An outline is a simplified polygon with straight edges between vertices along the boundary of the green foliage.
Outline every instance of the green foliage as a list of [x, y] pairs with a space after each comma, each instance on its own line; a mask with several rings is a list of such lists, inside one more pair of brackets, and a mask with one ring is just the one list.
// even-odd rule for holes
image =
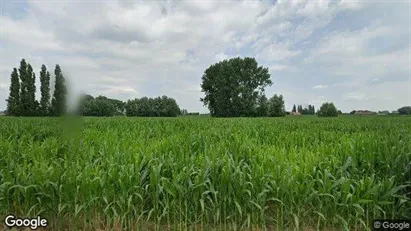
[[277, 96], [277, 94], [274, 95], [274, 96], [270, 98], [268, 103], [269, 107], [268, 115], [272, 117], [281, 117], [286, 115], [285, 107], [285, 103], [282, 95]]
[[302, 114], [303, 115], [315, 115], [315, 109], [314, 105], [308, 105], [308, 109], [307, 107], [305, 108], [302, 107], [302, 105], [299, 105], [298, 108], [298, 112]]
[[28, 82], [27, 88], [28, 94], [28, 103], [29, 107], [28, 114], [31, 116], [36, 116], [38, 115], [37, 111], [39, 106], [38, 100], [37, 102], [35, 95], [36, 91], [35, 80], [36, 77], [32, 67], [29, 63], [28, 65], [28, 74], [27, 78]]
[[187, 115], [192, 116], [198, 116], [201, 114], [198, 112], [188, 112]]
[[326, 102], [321, 107], [318, 113], [318, 116], [323, 117], [337, 117], [338, 115], [338, 111], [334, 104]]
[[18, 73], [16, 68], [14, 68], [12, 73], [11, 76], [11, 82], [9, 90], [10, 90], [9, 96], [7, 100], [7, 114], [10, 115], [14, 116], [18, 116], [20, 112], [19, 110], [20, 102], [20, 85]]
[[188, 111], [185, 109], [181, 109], [181, 113], [180, 114], [184, 116], [187, 115], [188, 115]]
[[244, 58], [237, 57], [214, 64], [207, 68], [203, 74], [201, 87], [206, 96], [200, 99], [209, 109], [212, 116], [223, 117], [254, 116], [256, 112], [255, 107], [259, 95], [263, 93], [265, 87], [271, 85], [270, 75], [268, 69], [258, 65], [257, 61], [253, 58], [248, 57]]
[[52, 107], [51, 114], [54, 116], [61, 116], [65, 114], [66, 114], [67, 109], [66, 100], [67, 91], [64, 78], [60, 67], [59, 65], [56, 65], [54, 73], [55, 73], [55, 84], [52, 102]]
[[37, 109], [38, 103], [35, 99], [35, 93], [36, 89], [35, 84], [35, 75], [33, 72], [32, 66], [26, 62], [23, 58], [20, 63], [19, 73], [20, 75], [20, 101], [18, 109], [20, 116], [33, 116], [37, 115]]
[[293, 107], [292, 112], [297, 112], [296, 105], [294, 103]]
[[76, 108], [75, 113], [77, 115], [84, 115], [85, 107], [86, 103], [89, 101], [94, 100], [94, 97], [88, 94], [81, 94], [79, 98], [78, 99]]
[[115, 107], [114, 106], [110, 101], [102, 99], [95, 99], [93, 100], [87, 101], [85, 104], [83, 115], [86, 116], [114, 116], [116, 111]]
[[298, 105], [297, 110], [298, 112], [302, 114], [303, 113], [303, 109], [302, 105]]
[[198, 116], [201, 114], [198, 112], [188, 112], [184, 109], [181, 111], [181, 115], [184, 116]]
[[153, 98], [144, 97], [139, 99], [137, 98], [133, 100], [128, 100], [125, 107], [127, 116], [131, 116], [154, 117], [174, 117], [180, 115], [181, 111], [175, 100], [166, 96], [161, 97]]
[[269, 108], [270, 106], [267, 98], [264, 94], [260, 94], [258, 98], [257, 104], [256, 115], [256, 116], [263, 117], [269, 116]]
[[43, 116], [47, 116], [50, 115], [50, 74], [47, 70], [46, 66], [44, 65], [42, 65], [40, 75], [40, 81], [41, 85], [40, 89], [41, 93], [41, 97], [39, 110], [39, 114]]
[[80, 99], [77, 112], [81, 115], [86, 116], [107, 116], [124, 115], [125, 107], [125, 103], [119, 100], [113, 99], [108, 98], [104, 96], [99, 96], [95, 98], [90, 95], [83, 95]]
[[254, 118], [218, 119], [207, 117], [149, 118], [86, 118], [81, 121], [82, 126], [77, 127], [75, 120], [66, 125], [60, 122], [65, 118], [18, 118], [0, 117], [0, 214], [14, 214], [20, 217], [46, 217], [49, 222], [48, 230], [344, 230], [367, 230], [372, 229], [372, 219], [383, 218], [409, 219], [411, 212], [410, 190], [411, 186], [411, 117], [375, 117], [358, 118], [352, 117], [341, 117], [333, 119], [316, 117]]
[[114, 112], [113, 110], [113, 115], [124, 115], [125, 113], [125, 102], [124, 102], [120, 100], [108, 98], [104, 96], [99, 96], [95, 98], [97, 99], [95, 100], [101, 100], [108, 101], [112, 106], [113, 104]]
[[308, 108], [307, 114], [311, 115], [315, 115], [315, 106], [313, 105], [309, 105]]
[[[22, 59], [17, 74], [17, 70], [15, 67], [12, 74], [9, 97], [7, 100], [8, 102], [8, 114], [15, 116], [45, 116], [49, 115], [50, 111], [50, 75], [47, 71], [45, 66], [43, 64], [41, 69], [40, 76], [41, 88], [40, 86], [41, 94], [41, 99], [40, 104], [36, 99], [36, 85], [35, 87], [36, 78], [35, 74], [31, 65], [24, 60], [26, 59]], [[61, 77], [63, 76], [59, 77], [61, 83]], [[66, 92], [62, 91], [60, 88], [60, 92]]]
[[405, 106], [403, 107], [398, 109], [398, 113], [400, 114], [407, 115], [411, 115], [411, 106]]

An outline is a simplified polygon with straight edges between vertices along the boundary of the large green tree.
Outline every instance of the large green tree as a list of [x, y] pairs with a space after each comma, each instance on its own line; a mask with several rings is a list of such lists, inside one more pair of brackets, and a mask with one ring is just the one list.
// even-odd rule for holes
[[299, 112], [304, 115], [314, 115], [315, 113], [315, 109], [313, 105], [308, 105], [308, 109], [307, 107], [303, 108], [302, 106], [298, 109], [302, 111]]
[[7, 111], [8, 115], [12, 115], [15, 116], [19, 115], [20, 99], [20, 83], [17, 68], [14, 68], [12, 73], [11, 76], [11, 82], [9, 90], [10, 90], [9, 96], [7, 100]]
[[326, 102], [321, 106], [319, 111], [318, 112], [318, 116], [323, 117], [337, 117], [338, 115], [338, 111], [334, 104]]
[[87, 116], [105, 116], [124, 115], [125, 107], [125, 103], [119, 100], [115, 99], [108, 98], [104, 96], [99, 96], [95, 98], [94, 98], [90, 95], [84, 95], [80, 100], [79, 106], [81, 111], [81, 114]]
[[303, 109], [302, 105], [298, 105], [297, 110], [299, 113], [303, 114]]
[[310, 105], [309, 110], [309, 114], [311, 115], [315, 115], [315, 106], [314, 105]]
[[47, 70], [46, 66], [44, 65], [42, 65], [40, 75], [40, 81], [41, 85], [40, 89], [41, 91], [40, 110], [39, 114], [44, 116], [49, 115], [50, 111], [50, 74]]
[[166, 96], [154, 98], [143, 97], [139, 99], [128, 100], [125, 106], [127, 116], [131, 116], [158, 117], [158, 116], [165, 117], [174, 117], [180, 115], [181, 111], [175, 100]]
[[25, 59], [21, 59], [19, 71], [21, 83], [20, 88], [20, 115], [25, 116], [32, 116], [37, 115], [37, 111], [38, 103], [35, 98], [35, 93], [36, 89], [35, 84], [35, 74], [32, 67], [29, 63], [26, 63]]
[[84, 106], [83, 115], [86, 116], [114, 116], [116, 112], [116, 109], [114, 104], [109, 100], [107, 99], [97, 98], [95, 99], [86, 101]]
[[258, 97], [257, 110], [256, 115], [260, 117], [263, 117], [268, 116], [269, 110], [269, 105], [267, 97], [263, 94], [262, 94]]
[[275, 94], [274, 96], [269, 99], [269, 116], [277, 117], [281, 117], [286, 115], [285, 104], [283, 96]]
[[39, 114], [37, 112], [39, 104], [35, 97], [36, 92], [35, 79], [36, 77], [32, 67], [29, 63], [28, 65], [27, 72], [27, 86], [28, 100], [27, 104], [28, 108], [28, 112], [29, 116], [34, 116]]
[[19, 72], [20, 82], [20, 92], [19, 115], [24, 116], [28, 116], [29, 114], [29, 97], [28, 88], [29, 83], [28, 76], [28, 66], [24, 58], [20, 62]]
[[52, 102], [52, 115], [57, 116], [61, 116], [65, 114], [67, 109], [66, 106], [67, 91], [64, 78], [60, 67], [59, 65], [56, 65], [54, 73], [55, 73], [55, 85]]
[[107, 99], [114, 105], [115, 111], [115, 115], [124, 115], [125, 113], [125, 102], [124, 102], [120, 100], [114, 99], [109, 99], [111, 98]]
[[84, 115], [86, 110], [85, 107], [87, 102], [95, 99], [94, 98], [94, 97], [88, 94], [81, 94], [79, 98], [78, 97], [77, 105], [75, 113], [78, 115]]
[[35, 93], [36, 89], [35, 84], [35, 74], [34, 74], [32, 66], [23, 59], [22, 59], [20, 63], [20, 66], [19, 71], [21, 84], [20, 87], [20, 110], [19, 108], [20, 113], [19, 114], [23, 116], [32, 116], [36, 115], [37, 106], [38, 102], [35, 99]]
[[411, 106], [405, 106], [401, 108], [400, 108], [397, 110], [399, 114], [407, 115], [411, 115]]
[[272, 83], [268, 69], [258, 65], [257, 61], [253, 58], [247, 57], [243, 58], [237, 57], [214, 64], [207, 68], [203, 74], [201, 87], [203, 92], [205, 93], [205, 97], [200, 99], [209, 109], [212, 116], [223, 117], [250, 116], [254, 115], [254, 111], [258, 96], [264, 92], [264, 88], [272, 84]]

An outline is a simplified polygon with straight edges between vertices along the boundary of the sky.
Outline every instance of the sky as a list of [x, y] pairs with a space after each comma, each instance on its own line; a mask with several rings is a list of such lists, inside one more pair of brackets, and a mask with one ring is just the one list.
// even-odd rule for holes
[[175, 98], [180, 107], [193, 112], [209, 112], [199, 99], [205, 95], [200, 88], [202, 74], [210, 65], [231, 57], [255, 57], [259, 65], [269, 68], [273, 85], [266, 88], [267, 98], [279, 93], [285, 97], [286, 110], [291, 110], [293, 104], [307, 105], [312, 103], [317, 109], [325, 102], [332, 102], [345, 113], [354, 110], [395, 110], [406, 105], [411, 105], [411, 10], [410, 1], [362, 1], [342, 0], [328, 1], [312, 0], [290, 1], [170, 1], [88, 0], [84, 1], [46, 0], [40, 1], [0, 0], [0, 110], [4, 110], [9, 92], [10, 74], [23, 57], [33, 66], [37, 77], [37, 96], [39, 100], [39, 74], [42, 63], [52, 72], [56, 64], [60, 65], [69, 87], [71, 104], [79, 93], [87, 93], [96, 96], [101, 95], [122, 100], [165, 95]]

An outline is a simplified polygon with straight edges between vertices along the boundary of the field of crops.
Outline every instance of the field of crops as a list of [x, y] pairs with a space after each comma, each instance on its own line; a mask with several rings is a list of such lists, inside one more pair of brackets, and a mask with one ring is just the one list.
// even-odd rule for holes
[[49, 229], [84, 230], [241, 230], [245, 229], [272, 230], [296, 229], [303, 230], [340, 230], [344, 229], [369, 230], [373, 218], [411, 218], [411, 117], [353, 117], [321, 118], [305, 117], [267, 118], [225, 118], [191, 117], [169, 118], [90, 118], [80, 120], [53, 118], [0, 118], [0, 218], [10, 214], [33, 217], [40, 215], [50, 221]]

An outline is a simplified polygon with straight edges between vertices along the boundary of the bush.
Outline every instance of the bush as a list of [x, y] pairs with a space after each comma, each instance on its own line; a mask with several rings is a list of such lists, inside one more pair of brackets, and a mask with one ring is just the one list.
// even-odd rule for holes
[[126, 105], [126, 115], [129, 116], [155, 117], [175, 117], [181, 114], [181, 111], [175, 100], [166, 96], [161, 97], [153, 98], [144, 97], [139, 99], [129, 100]]
[[321, 117], [337, 117], [338, 115], [338, 111], [334, 104], [326, 102], [326, 103], [323, 104], [317, 114]]
[[111, 99], [104, 96], [99, 96], [95, 98], [93, 96], [89, 95], [82, 95], [79, 101], [78, 109], [77, 110], [77, 114], [79, 114], [85, 116], [105, 116], [124, 115], [124, 102], [115, 99]]
[[268, 115], [271, 117], [282, 117], [286, 115], [284, 99], [282, 95], [279, 95], [279, 97], [276, 93], [274, 96], [269, 99], [268, 104]]
[[411, 106], [405, 106], [403, 107], [399, 109], [398, 108], [398, 113], [400, 114], [407, 115], [411, 115]]
[[115, 107], [114, 106], [110, 101], [102, 99], [96, 99], [85, 102], [85, 105], [83, 113], [84, 116], [114, 116], [116, 111]]

